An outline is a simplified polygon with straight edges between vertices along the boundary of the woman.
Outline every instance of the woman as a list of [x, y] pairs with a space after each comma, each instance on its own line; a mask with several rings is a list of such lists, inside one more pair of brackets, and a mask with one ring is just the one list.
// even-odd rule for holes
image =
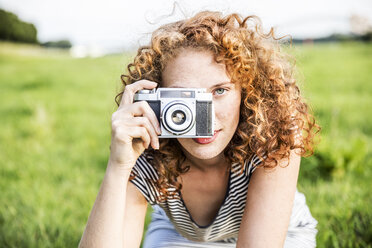
[[[225, 16], [218, 12], [203, 11], [188, 19], [162, 26], [153, 33], [150, 45], [139, 49], [133, 63], [128, 66], [128, 74], [121, 77], [126, 88], [119, 94], [118, 109], [112, 116], [112, 135], [110, 156], [105, 176], [80, 243], [80, 247], [138, 247], [141, 242], [147, 205], [152, 204], [154, 211], [144, 241], [144, 247], [315, 247], [316, 220], [311, 216], [303, 195], [296, 190], [301, 155], [312, 154], [313, 136], [319, 129], [302, 98], [293, 75], [293, 67], [280, 49], [272, 30], [267, 34], [263, 34], [259, 19], [253, 15], [243, 19], [238, 13]], [[168, 87], [205, 88], [212, 94], [215, 111], [214, 136], [208, 139], [196, 138], [159, 139], [160, 125], [153, 111], [146, 101], [133, 102], [134, 95], [138, 90], [151, 89], [156, 87]]]

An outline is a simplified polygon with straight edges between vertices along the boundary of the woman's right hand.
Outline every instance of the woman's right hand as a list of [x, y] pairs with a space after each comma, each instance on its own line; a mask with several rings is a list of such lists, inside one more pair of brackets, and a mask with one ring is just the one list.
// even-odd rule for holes
[[113, 113], [111, 122], [112, 126], [110, 153], [110, 162], [121, 169], [128, 170], [130, 171], [138, 158], [150, 144], [155, 149], [159, 149], [159, 141], [158, 136], [161, 132], [158, 120], [154, 112], [146, 101], [142, 101], [133, 103], [134, 94], [138, 91], [144, 89], [152, 89], [156, 87], [157, 83], [147, 80], [140, 80], [125, 87], [120, 104], [116, 112]]

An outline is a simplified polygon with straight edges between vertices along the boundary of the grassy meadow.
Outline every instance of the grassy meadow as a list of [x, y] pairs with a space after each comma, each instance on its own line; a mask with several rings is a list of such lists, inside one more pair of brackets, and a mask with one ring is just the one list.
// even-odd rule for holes
[[[116, 109], [114, 98], [121, 84], [119, 77], [131, 58], [130, 54], [114, 55], [97, 58], [71, 58], [66, 52], [52, 51], [30, 46], [0, 43], [0, 247], [77, 247], [104, 175], [109, 155], [111, 115]], [[290, 51], [297, 57], [298, 76], [300, 87], [322, 128], [321, 139], [313, 156], [302, 159], [298, 189], [305, 194], [312, 214], [319, 222], [317, 239], [318, 247], [372, 247], [372, 109], [372, 44], [358, 43], [331, 43], [301, 46], [296, 44]], [[150, 207], [145, 223], [150, 222]]]

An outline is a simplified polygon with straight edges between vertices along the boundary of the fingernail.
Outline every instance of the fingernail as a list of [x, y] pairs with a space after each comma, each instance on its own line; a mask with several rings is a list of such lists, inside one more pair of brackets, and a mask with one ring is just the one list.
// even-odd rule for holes
[[156, 143], [155, 145], [155, 149], [159, 150], [159, 143]]
[[158, 134], [161, 134], [161, 130], [159, 126], [158, 125], [157, 130]]

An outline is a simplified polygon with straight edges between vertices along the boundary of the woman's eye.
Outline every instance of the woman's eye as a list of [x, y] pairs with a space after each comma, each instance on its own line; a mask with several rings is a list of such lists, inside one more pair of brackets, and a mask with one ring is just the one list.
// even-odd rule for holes
[[218, 95], [223, 95], [224, 94], [226, 90], [222, 88], [218, 88], [220, 89], [215, 90], [215, 93]]

